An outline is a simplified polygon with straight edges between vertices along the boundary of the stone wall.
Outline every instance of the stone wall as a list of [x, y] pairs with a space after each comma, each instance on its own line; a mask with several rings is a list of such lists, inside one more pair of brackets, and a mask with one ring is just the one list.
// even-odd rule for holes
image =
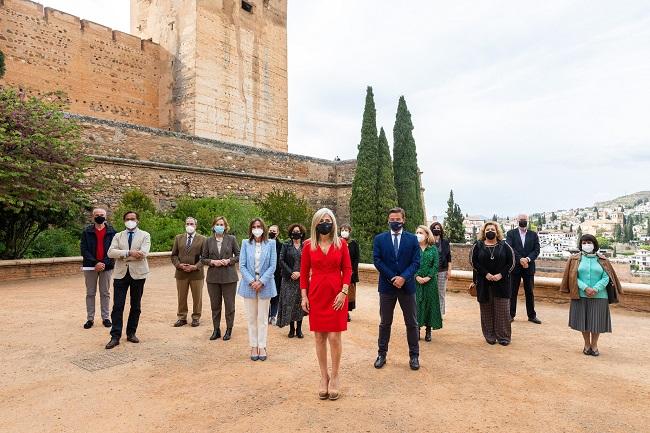
[[170, 125], [170, 114], [168, 108], [171, 92], [171, 72], [166, 51], [156, 44], [56, 10], [25, 0], [0, 0], [0, 48], [6, 55], [6, 75], [0, 83], [24, 89], [28, 93], [37, 95], [61, 90], [67, 93], [72, 112], [108, 119], [120, 120], [149, 126], [165, 128]]
[[170, 207], [179, 196], [202, 197], [211, 196], [218, 197], [230, 194], [245, 198], [255, 198], [276, 188], [294, 191], [299, 196], [306, 198], [314, 208], [326, 206], [332, 208], [341, 222], [349, 222], [349, 202], [356, 161], [330, 161], [282, 152], [265, 150], [156, 129], [74, 115], [82, 126], [82, 137], [86, 153], [94, 157], [93, 163], [86, 173], [86, 181], [90, 183], [100, 183], [101, 187], [96, 197], [96, 203], [113, 208], [125, 192], [136, 187], [141, 189], [153, 198], [157, 206], [162, 209]]

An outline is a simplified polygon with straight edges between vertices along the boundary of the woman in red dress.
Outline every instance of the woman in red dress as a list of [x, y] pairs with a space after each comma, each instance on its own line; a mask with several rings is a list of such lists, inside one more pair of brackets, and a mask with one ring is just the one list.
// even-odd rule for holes
[[[331, 210], [324, 208], [316, 212], [312, 220], [311, 231], [311, 238], [304, 243], [301, 260], [300, 283], [303, 310], [309, 314], [310, 330], [315, 333], [316, 352], [321, 373], [319, 396], [320, 400], [336, 400], [340, 397], [339, 384], [339, 369], [342, 350], [341, 332], [347, 330], [347, 293], [351, 278], [352, 270], [348, 247], [345, 241], [339, 237], [336, 220]], [[327, 347], [328, 341], [331, 354], [331, 377], [328, 374]]]

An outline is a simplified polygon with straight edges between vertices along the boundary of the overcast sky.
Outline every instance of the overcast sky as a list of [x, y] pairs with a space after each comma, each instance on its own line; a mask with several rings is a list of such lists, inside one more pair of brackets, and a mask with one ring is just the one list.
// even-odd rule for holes
[[[404, 95], [411, 113], [429, 216], [443, 214], [450, 188], [464, 212], [489, 216], [575, 207], [650, 188], [650, 2], [643, 0], [472, 1], [468, 0], [401, 2], [385, 0], [289, 0], [288, 33], [289, 67], [289, 152], [332, 159], [338, 155], [343, 159], [356, 158], [366, 86], [374, 86], [379, 126], [384, 126], [390, 142], [399, 95]], [[44, 4], [125, 31], [129, 32], [129, 0], [40, 0]]]

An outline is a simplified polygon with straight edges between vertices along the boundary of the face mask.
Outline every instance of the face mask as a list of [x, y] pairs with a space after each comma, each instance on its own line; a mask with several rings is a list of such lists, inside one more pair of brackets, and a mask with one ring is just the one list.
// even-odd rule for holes
[[425, 238], [425, 235], [418, 233], [417, 232], [416, 236], [419, 243], [423, 242]]
[[392, 221], [390, 222], [389, 223], [390, 227], [393, 232], [398, 232], [402, 229], [403, 225], [403, 222], [400, 222]]
[[217, 234], [223, 234], [225, 231], [225, 227], [223, 226], [217, 225], [213, 227], [213, 231]]
[[585, 253], [589, 254], [593, 253], [594, 247], [594, 245], [590, 243], [586, 243], [588, 244], [582, 244], [582, 249]]
[[343, 230], [341, 232], [341, 237], [345, 239], [349, 238], [349, 231]]
[[99, 224], [103, 224], [106, 220], [107, 219], [103, 216], [96, 216], [94, 219], [95, 223]]
[[190, 225], [186, 225], [185, 228], [186, 232], [189, 234], [193, 234], [195, 231], [195, 227]]
[[292, 234], [291, 232], [291, 238], [295, 240], [298, 240], [302, 238], [302, 233], [293, 232]]
[[137, 222], [132, 220], [129, 220], [125, 222], [125, 225], [127, 229], [132, 230], [137, 227]]
[[268, 235], [269, 239], [275, 239], [277, 235], [275, 232], [271, 232], [271, 230]]
[[253, 236], [257, 238], [262, 236], [264, 232], [263, 229], [260, 228], [256, 228], [252, 230], [252, 232]]
[[332, 231], [333, 225], [332, 223], [322, 222], [323, 223], [319, 223], [316, 227], [319, 234], [326, 235], [330, 233]]
[[431, 231], [434, 236], [440, 236], [441, 234], [441, 230], [439, 229], [435, 229]]
[[519, 223], [519, 227], [524, 228], [526, 228], [528, 224], [529, 223], [525, 220], [520, 220]]
[[489, 232], [486, 232], [486, 238], [489, 240], [494, 240], [496, 237], [496, 232], [491, 231], [487, 231]]

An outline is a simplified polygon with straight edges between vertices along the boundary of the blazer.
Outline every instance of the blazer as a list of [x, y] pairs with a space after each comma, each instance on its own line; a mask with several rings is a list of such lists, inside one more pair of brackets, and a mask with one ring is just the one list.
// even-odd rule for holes
[[[186, 251], [186, 247], [188, 235], [187, 233], [180, 234], [175, 237], [171, 255], [171, 261], [176, 268], [175, 275], [175, 279], [188, 280], [202, 280], [204, 277], [203, 263], [201, 261], [201, 255], [205, 236], [195, 232], [189, 252]], [[191, 272], [186, 272], [178, 268], [180, 264], [198, 265], [198, 269]]]
[[[97, 237], [95, 233], [94, 224], [91, 224], [86, 227], [82, 233], [80, 245], [81, 253], [83, 260], [82, 267], [94, 267], [98, 262], [96, 257], [97, 245]], [[105, 270], [110, 270], [114, 268], [114, 260], [107, 255], [108, 250], [111, 244], [112, 240], [116, 233], [115, 229], [106, 222], [105, 227], [106, 232], [103, 239], [104, 258], [102, 261], [106, 266]]]
[[282, 276], [285, 280], [290, 280], [292, 272], [300, 272], [301, 264], [301, 252], [305, 242], [301, 241], [301, 249], [297, 250], [293, 244], [293, 240], [289, 240], [288, 242], [282, 244], [279, 263], [278, 262], [277, 268], [281, 270]]
[[[507, 231], [506, 237], [506, 241], [513, 249], [515, 256], [515, 268], [513, 272], [525, 275], [534, 275], [536, 270], [535, 261], [538, 257], [540, 253], [540, 248], [539, 237], [537, 233], [529, 229], [526, 233], [524, 246], [522, 243], [518, 228]], [[520, 263], [520, 259], [526, 257], [530, 259], [529, 266], [527, 269], [523, 268]]]
[[244, 298], [255, 298], [258, 296], [263, 299], [271, 298], [277, 295], [277, 290], [274, 275], [277, 263], [276, 246], [275, 240], [268, 240], [262, 243], [262, 253], [260, 257], [260, 271], [258, 280], [262, 282], [263, 286], [259, 292], [255, 292], [249, 285], [256, 280], [255, 267], [255, 241], [252, 242], [248, 239], [244, 239], [241, 246], [240, 261], [240, 268], [241, 278], [237, 293]]
[[[416, 236], [403, 230], [397, 256], [395, 255], [392, 238], [392, 233], [388, 231], [375, 236], [373, 243], [373, 260], [375, 268], [379, 271], [379, 277], [378, 292], [388, 294], [395, 294], [397, 290], [401, 290], [409, 294], [414, 294], [416, 290], [415, 279], [416, 272], [419, 268], [421, 251]], [[391, 279], [396, 276], [402, 276], [406, 280], [401, 289], [398, 289], [392, 284]]]
[[[236, 268], [236, 264], [239, 262], [240, 252], [239, 246], [234, 235], [224, 234], [220, 251], [218, 251], [216, 238], [212, 236], [206, 239], [203, 243], [201, 258], [203, 264], [209, 266], [207, 272], [206, 283], [215, 284], [235, 283], [239, 280]], [[210, 260], [218, 260], [221, 259], [230, 259], [229, 266], [216, 266], [210, 265]]]
[[129, 250], [128, 241], [128, 230], [121, 231], [114, 236], [108, 251], [108, 256], [115, 259], [115, 266], [113, 274], [114, 279], [123, 279], [128, 271], [132, 279], [145, 279], [149, 272], [147, 257], [151, 246], [150, 235], [148, 232], [136, 228], [133, 236], [131, 249], [142, 251], [145, 255], [144, 259], [138, 260], [127, 255]]

